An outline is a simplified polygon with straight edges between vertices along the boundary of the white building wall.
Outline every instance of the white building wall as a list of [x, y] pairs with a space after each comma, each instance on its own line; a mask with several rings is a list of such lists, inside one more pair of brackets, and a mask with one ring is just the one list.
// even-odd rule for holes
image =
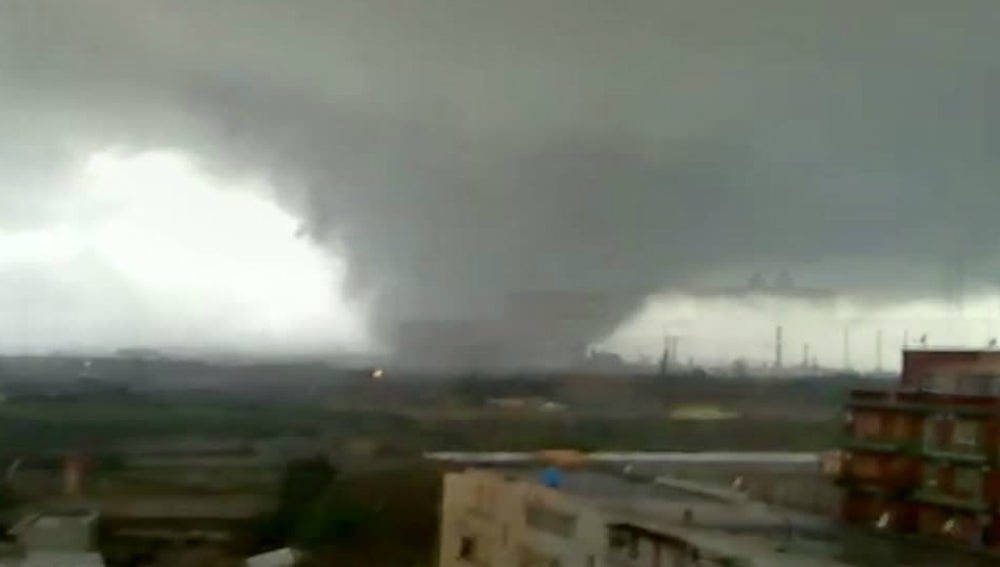
[[[441, 539], [439, 547], [439, 567], [545, 567], [566, 566], [603, 567], [607, 536], [604, 522], [598, 510], [568, 495], [541, 485], [518, 480], [509, 482], [500, 474], [484, 471], [446, 475], [443, 501]], [[542, 513], [531, 525], [526, 511], [530, 507]], [[571, 522], [559, 521], [571, 518]]]

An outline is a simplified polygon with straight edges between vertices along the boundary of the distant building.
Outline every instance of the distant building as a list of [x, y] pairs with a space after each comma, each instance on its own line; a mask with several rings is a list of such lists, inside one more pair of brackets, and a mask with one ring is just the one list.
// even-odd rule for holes
[[101, 554], [96, 551], [97, 529], [99, 516], [96, 511], [82, 510], [69, 512], [51, 512], [31, 514], [13, 527], [9, 533], [16, 538], [17, 545], [7, 553], [0, 557], [0, 567], [47, 567], [63, 565], [77, 567], [103, 567], [105, 563]]
[[95, 549], [98, 518], [97, 511], [81, 511], [80, 512], [48, 513], [33, 514], [25, 518], [11, 529], [11, 534], [15, 536], [19, 544], [27, 550], [35, 550], [73, 552], [87, 552]]
[[840, 467], [831, 466], [844, 490], [842, 513], [845, 520], [896, 533], [914, 534], [1000, 551], [1000, 372], [1000, 352], [967, 350], [908, 350], [904, 352], [901, 380], [892, 391], [852, 391], [845, 413], [843, 450]]

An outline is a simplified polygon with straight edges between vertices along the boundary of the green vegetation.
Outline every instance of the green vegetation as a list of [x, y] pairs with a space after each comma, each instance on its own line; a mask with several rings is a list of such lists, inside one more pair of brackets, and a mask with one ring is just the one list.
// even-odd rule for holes
[[237, 404], [158, 403], [141, 401], [96, 402], [63, 401], [41, 402], [29, 401], [0, 404], [0, 441], [5, 452], [39, 451], [84, 445], [102, 447], [120, 440], [137, 437], [190, 435], [205, 436], [236, 436], [255, 437], [292, 434], [315, 433], [315, 423], [322, 423], [323, 412], [318, 410], [281, 408], [277, 409]]
[[785, 418], [743, 418], [722, 420], [674, 420], [665, 412], [661, 415], [609, 417], [567, 414], [506, 416], [487, 413], [447, 414], [439, 416], [431, 412], [416, 414], [367, 411], [331, 410], [314, 407], [289, 407], [269, 408], [256, 406], [131, 403], [82, 404], [73, 402], [11, 403], [0, 405], [0, 440], [6, 454], [84, 446], [102, 447], [127, 438], [161, 436], [217, 436], [253, 438], [280, 435], [321, 435], [335, 442], [361, 437], [372, 439], [395, 456], [418, 456], [426, 450], [531, 450], [564, 446], [592, 450], [819, 450], [831, 447], [837, 434], [838, 421], [798, 421]]
[[300, 533], [312, 537], [317, 529], [314, 525], [320, 514], [319, 507], [338, 473], [324, 458], [315, 458], [292, 461], [286, 465], [279, 492], [277, 508], [271, 517], [263, 519], [260, 528], [259, 539], [265, 548], [286, 545], [292, 541], [297, 543], [301, 540]]
[[439, 476], [435, 470], [420, 464], [360, 475], [342, 475], [322, 458], [294, 461], [286, 467], [277, 509], [271, 517], [263, 519], [258, 538], [263, 549], [291, 545], [309, 552], [316, 564], [357, 565], [422, 565], [431, 557], [436, 539], [436, 513], [439, 496]]

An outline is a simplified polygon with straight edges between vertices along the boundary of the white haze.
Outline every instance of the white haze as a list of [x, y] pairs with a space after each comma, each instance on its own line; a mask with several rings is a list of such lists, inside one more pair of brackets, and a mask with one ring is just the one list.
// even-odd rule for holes
[[301, 236], [301, 221], [276, 205], [269, 197], [275, 190], [261, 179], [223, 179], [202, 170], [194, 159], [175, 151], [124, 152], [108, 151], [82, 158], [62, 176], [60, 188], [37, 204], [32, 224], [0, 225], [0, 309], [5, 321], [0, 327], [0, 352], [34, 353], [57, 349], [101, 351], [120, 346], [249, 353], [314, 354], [364, 350], [371, 347], [365, 325], [365, 304], [343, 297], [347, 266], [341, 258]]
[[702, 298], [685, 295], [664, 295], [651, 298], [643, 309], [608, 338], [602, 348], [622, 353], [626, 358], [655, 360], [663, 351], [665, 336], [677, 337], [679, 362], [686, 363], [691, 359], [701, 365], [727, 365], [742, 358], [752, 365], [772, 365], [775, 359], [776, 326], [783, 328], [783, 360], [786, 367], [802, 365], [805, 344], [821, 366], [829, 368], [845, 367], [844, 332], [848, 339], [847, 366], [865, 371], [879, 369], [878, 334], [882, 335], [881, 369], [898, 370], [901, 350], [906, 340], [912, 348], [918, 346], [925, 335], [927, 347], [985, 347], [1000, 331], [1000, 295], [983, 293], [959, 303], [929, 300], [879, 304], [846, 297], [825, 303], [760, 295], [743, 298]]

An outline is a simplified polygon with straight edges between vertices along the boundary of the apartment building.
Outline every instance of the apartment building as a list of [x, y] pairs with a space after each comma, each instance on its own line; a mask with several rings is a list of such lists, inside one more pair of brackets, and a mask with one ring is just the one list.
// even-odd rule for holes
[[64, 510], [30, 514], [11, 528], [9, 535], [14, 536], [17, 545], [3, 547], [0, 551], [0, 567], [22, 567], [64, 565], [71, 565], [81, 567], [104, 567], [104, 558], [96, 551], [99, 514], [92, 510]]
[[1000, 351], [930, 350], [904, 350], [901, 381], [890, 391], [853, 391], [846, 407], [839, 482], [843, 489], [842, 515], [845, 520], [895, 532], [956, 541], [973, 547], [1000, 550]]
[[560, 564], [596, 567], [603, 551], [604, 525], [596, 509], [584, 506], [565, 493], [545, 487], [538, 483], [523, 482], [495, 471], [474, 471], [446, 475], [443, 505], [443, 527], [440, 548], [440, 567], [464, 567], [470, 565], [550, 566]]

